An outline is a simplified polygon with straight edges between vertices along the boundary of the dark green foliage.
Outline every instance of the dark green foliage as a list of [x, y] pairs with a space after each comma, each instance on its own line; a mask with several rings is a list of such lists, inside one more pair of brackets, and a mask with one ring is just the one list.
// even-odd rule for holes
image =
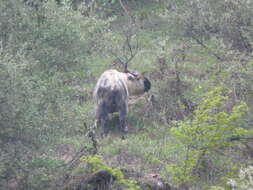
[[[91, 48], [101, 41], [93, 36], [97, 33], [103, 34], [106, 29], [106, 21], [101, 22], [92, 17], [84, 21], [80, 13], [71, 11], [68, 6], [64, 7], [59, 7], [52, 1], [40, 4], [38, 9], [35, 9], [31, 6], [21, 2], [12, 0], [14, 1], [3, 1], [0, 8], [1, 20], [0, 18], [1, 30], [0, 74], [0, 118], [1, 130], [0, 135], [1, 151], [1, 155], [7, 155], [0, 158], [3, 164], [0, 169], [1, 177], [1, 181], [15, 180], [18, 175], [27, 180], [27, 185], [33, 183], [33, 180], [28, 177], [35, 172], [39, 175], [44, 175], [39, 166], [34, 164], [30, 165], [22, 161], [34, 157], [33, 151], [37, 150], [39, 152], [43, 150], [43, 146], [55, 143], [63, 136], [71, 136], [77, 133], [85, 134], [87, 130], [86, 127], [92, 124], [93, 120], [93, 108], [87, 104], [83, 109], [83, 102], [87, 97], [91, 97], [91, 91], [89, 81], [90, 74], [87, 68], [91, 65], [87, 60], [90, 55], [95, 54], [95, 50]], [[24, 171], [32, 169], [34, 166], [34, 171], [26, 173], [27, 177], [23, 175]], [[50, 165], [47, 161], [43, 167], [46, 171]], [[36, 184], [31, 185], [36, 189]], [[85, 117], [89, 118], [84, 121]]]
[[190, 0], [184, 0], [180, 1], [165, 1], [164, 0], [170, 26], [173, 26], [173, 34], [181, 38], [190, 38], [198, 43], [202, 45], [205, 44], [205, 40], [212, 40], [221, 39], [227, 48], [231, 48], [242, 52], [251, 53], [252, 49], [251, 42], [252, 44], [252, 2], [245, 0], [238, 2], [237, 0], [219, 1], [210, 1], [206, 0], [200, 1]]

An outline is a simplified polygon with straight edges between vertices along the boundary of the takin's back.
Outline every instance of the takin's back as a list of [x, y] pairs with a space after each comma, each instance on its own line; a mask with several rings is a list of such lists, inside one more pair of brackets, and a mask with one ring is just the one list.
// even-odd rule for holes
[[116, 104], [116, 101], [128, 101], [128, 90], [127, 86], [126, 81], [127, 80], [125, 74], [117, 71], [118, 70], [107, 70], [99, 78], [95, 88], [93, 96], [97, 104], [100, 104], [101, 102], [105, 102], [108, 104]]

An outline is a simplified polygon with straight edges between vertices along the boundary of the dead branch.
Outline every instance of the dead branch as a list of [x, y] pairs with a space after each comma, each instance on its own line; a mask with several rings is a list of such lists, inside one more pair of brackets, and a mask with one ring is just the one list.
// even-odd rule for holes
[[138, 42], [135, 48], [135, 52], [133, 52], [133, 48], [130, 41], [131, 41], [133, 35], [131, 32], [130, 34], [126, 34], [126, 38], [125, 42], [123, 46], [123, 50], [128, 49], [128, 50], [130, 53], [130, 58], [129, 56], [124, 64], [124, 72], [129, 72], [128, 67], [128, 63], [137, 55], [138, 51]]
[[123, 66], [123, 71], [126, 73], [130, 73], [134, 75], [139, 74], [133, 72], [128, 69], [128, 65], [133, 59], [137, 54], [138, 53], [139, 45], [137, 41], [136, 44], [137, 45], [132, 45], [131, 41], [132, 39], [133, 33], [131, 31], [125, 32], [125, 40], [122, 46], [121, 52], [122, 51], [124, 55], [121, 57], [115, 52], [111, 50], [110, 49], [110, 54], [114, 56], [116, 58], [113, 62], [112, 66], [118, 65], [118, 64]]
[[122, 0], [119, 0], [119, 2], [121, 6], [125, 13], [125, 14], [129, 19], [130, 24], [132, 24], [133, 23], [132, 16], [130, 13], [131, 12], [127, 10], [126, 5], [123, 4]]
[[220, 61], [221, 61], [225, 60], [214, 52], [210, 50], [210, 48], [206, 46], [203, 42], [193, 35], [192, 38], [200, 45], [207, 50], [209, 54], [213, 55], [215, 57]]

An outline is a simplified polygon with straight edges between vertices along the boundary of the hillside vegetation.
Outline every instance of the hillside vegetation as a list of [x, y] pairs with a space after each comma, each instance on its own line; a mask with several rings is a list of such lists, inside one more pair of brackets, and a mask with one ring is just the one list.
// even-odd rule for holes
[[[68, 0], [0, 0], [0, 173], [0, 189], [9, 190], [155, 190], [247, 190], [253, 189], [253, 125], [253, 1], [246, 0]], [[150, 91], [130, 105], [127, 120], [129, 131], [126, 137], [122, 140], [122, 133], [118, 128], [118, 114], [111, 115], [109, 135], [103, 137], [99, 136], [99, 129], [94, 128], [95, 116], [95, 105], [92, 99], [92, 94], [97, 80], [103, 71], [112, 68], [123, 71], [123, 64], [131, 59], [127, 66], [145, 75], [153, 83]]]

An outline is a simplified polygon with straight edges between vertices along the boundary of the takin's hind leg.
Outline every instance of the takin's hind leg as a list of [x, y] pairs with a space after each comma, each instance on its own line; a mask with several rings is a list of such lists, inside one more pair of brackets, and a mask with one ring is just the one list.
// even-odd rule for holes
[[128, 108], [126, 103], [125, 103], [121, 105], [119, 111], [119, 121], [120, 129], [124, 131], [122, 132], [126, 132], [124, 133], [128, 132], [128, 128], [126, 123], [126, 119], [127, 113]]
[[101, 131], [100, 135], [103, 136], [105, 136], [108, 132], [108, 122], [109, 118], [108, 116], [108, 112], [106, 108], [106, 106], [107, 105], [103, 104], [98, 108], [100, 108], [98, 112], [97, 113], [97, 122], [99, 126], [100, 128], [101, 126]]
[[101, 129], [102, 127], [101, 132], [101, 137], [106, 136], [108, 134], [109, 130], [108, 127], [109, 129], [108, 123], [109, 119], [108, 121], [108, 116], [104, 118], [103, 118], [101, 122]]

